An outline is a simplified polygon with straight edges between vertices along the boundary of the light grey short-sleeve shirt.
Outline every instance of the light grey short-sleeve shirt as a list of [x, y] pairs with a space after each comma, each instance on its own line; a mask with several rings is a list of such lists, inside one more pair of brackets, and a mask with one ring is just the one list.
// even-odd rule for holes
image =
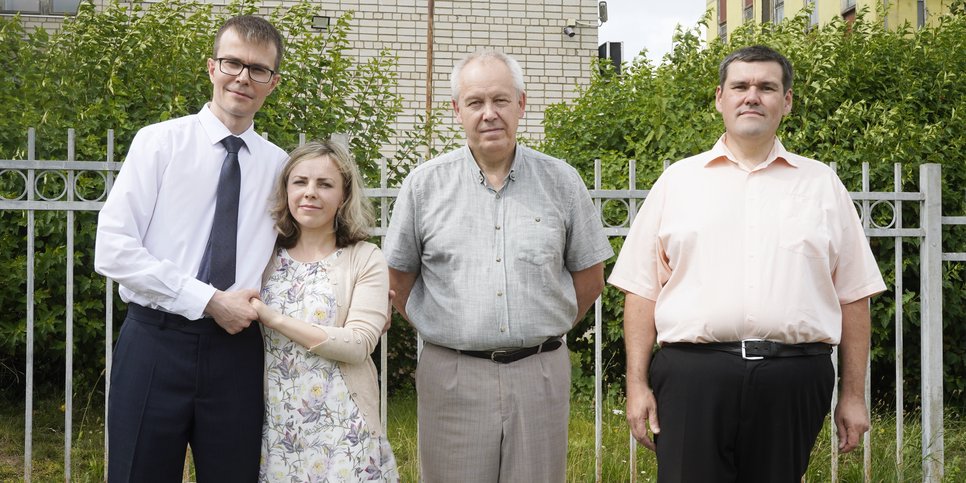
[[417, 167], [406, 177], [396, 202], [383, 249], [390, 267], [399, 271], [419, 273], [406, 307], [409, 318], [424, 340], [437, 345], [464, 350], [485, 350], [532, 346], [570, 330], [578, 308], [571, 274], [602, 262], [613, 255], [595, 207], [584, 184], [573, 166], [518, 144], [510, 175], [501, 190], [495, 191], [486, 182], [468, 147], [455, 150]]

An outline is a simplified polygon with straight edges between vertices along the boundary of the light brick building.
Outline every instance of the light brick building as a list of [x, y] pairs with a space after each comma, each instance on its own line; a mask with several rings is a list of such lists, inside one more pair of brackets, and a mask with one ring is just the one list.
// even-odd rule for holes
[[[520, 126], [521, 135], [532, 140], [543, 139], [543, 112], [548, 105], [576, 98], [577, 86], [590, 83], [590, 59], [597, 57], [598, 39], [598, 0], [502, 0], [484, 1], [460, 0], [432, 2], [428, 0], [344, 0], [340, 1], [316, 1], [322, 15], [334, 20], [348, 10], [355, 12], [349, 37], [351, 48], [350, 53], [362, 61], [377, 54], [380, 49], [388, 48], [398, 56], [398, 93], [403, 97], [403, 111], [397, 119], [398, 133], [411, 129], [418, 115], [427, 112], [427, 92], [431, 92], [432, 103], [436, 106], [449, 104], [449, 74], [455, 61], [465, 53], [484, 47], [500, 49], [516, 58], [524, 69], [527, 94], [527, 112]], [[75, 9], [79, 0], [1, 0], [4, 15], [20, 10], [26, 25], [57, 29], [65, 13]], [[430, 3], [435, 8], [432, 20], [432, 84], [427, 86], [428, 70], [427, 37], [430, 27]], [[260, 7], [265, 14], [287, 0], [263, 0]], [[563, 32], [568, 23], [572, 28], [572, 37]], [[107, 5], [106, 0], [93, 0], [96, 5]], [[227, 0], [208, 0], [216, 4], [226, 4]], [[450, 114], [446, 120], [456, 123]]]

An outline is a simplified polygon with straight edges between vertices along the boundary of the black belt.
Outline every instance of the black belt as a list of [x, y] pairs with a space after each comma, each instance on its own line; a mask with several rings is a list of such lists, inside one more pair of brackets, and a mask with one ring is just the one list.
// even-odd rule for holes
[[160, 310], [146, 307], [133, 303], [129, 303], [127, 315], [128, 318], [139, 322], [158, 327], [162, 329], [170, 329], [193, 334], [212, 334], [223, 333], [228, 334], [211, 318], [207, 317], [195, 320], [189, 319], [180, 315], [174, 314]]
[[662, 347], [709, 350], [713, 350], [725, 352], [740, 356], [745, 359], [754, 360], [779, 357], [792, 357], [822, 355], [832, 354], [832, 345], [825, 343], [813, 343], [787, 344], [759, 339], [747, 339], [742, 341], [728, 342], [693, 343], [676, 342], [662, 344]]
[[514, 362], [542, 352], [550, 352], [560, 348], [563, 344], [560, 336], [549, 339], [537, 346], [516, 349], [487, 351], [478, 351], [460, 350], [452, 349], [461, 354], [478, 358], [488, 359], [494, 362], [506, 364]]

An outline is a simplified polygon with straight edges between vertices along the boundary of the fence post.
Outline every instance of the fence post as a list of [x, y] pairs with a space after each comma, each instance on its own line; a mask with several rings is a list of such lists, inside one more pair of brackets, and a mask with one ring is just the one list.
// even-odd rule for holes
[[[65, 354], [64, 453], [64, 478], [66, 483], [71, 482], [71, 452], [73, 440], [73, 351], [74, 337], [73, 333], [74, 283], [74, 233], [75, 215], [74, 210], [68, 209], [66, 215], [66, 257], [65, 264], [66, 268], [65, 309]], [[69, 202], [75, 199], [75, 189], [76, 175], [74, 170], [68, 170], [65, 179], [65, 187], [66, 201]], [[75, 130], [71, 127], [68, 131], [68, 145], [67, 162], [75, 161]]]
[[925, 236], [920, 246], [921, 282], [921, 388], [922, 412], [922, 469], [924, 482], [941, 482], [943, 478], [944, 451], [943, 430], [942, 293], [942, 202], [941, 165], [933, 163], [920, 165], [920, 186], [924, 197], [921, 213], [921, 225]]
[[[603, 407], [602, 384], [602, 307], [601, 296], [598, 296], [594, 304], [594, 361], [595, 373], [594, 392], [595, 436], [595, 482], [599, 483], [604, 480], [602, 474], [603, 470], [602, 415]], [[594, 190], [602, 190], [602, 168], [600, 159], [594, 159]], [[596, 198], [595, 203], [597, 213], [603, 218], [601, 198]]]

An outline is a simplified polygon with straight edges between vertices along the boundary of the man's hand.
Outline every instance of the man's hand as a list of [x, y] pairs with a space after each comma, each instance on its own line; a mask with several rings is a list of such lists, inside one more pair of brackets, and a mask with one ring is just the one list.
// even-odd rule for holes
[[626, 417], [632, 434], [637, 441], [652, 451], [656, 450], [655, 442], [648, 434], [648, 425], [651, 433], [655, 435], [660, 433], [657, 411], [657, 403], [652, 391], [648, 388], [642, 387], [633, 388], [628, 386], [627, 403], [627, 412]]
[[865, 402], [863, 397], [850, 397], [842, 395], [839, 399], [835, 409], [834, 420], [836, 425], [839, 443], [838, 447], [839, 453], [849, 453], [859, 445], [863, 434], [869, 430], [870, 422]]
[[248, 327], [257, 317], [257, 313], [248, 301], [252, 298], [257, 298], [259, 294], [258, 290], [252, 289], [245, 289], [234, 291], [216, 291], [205, 308], [205, 313], [211, 317], [228, 333], [234, 335]]

